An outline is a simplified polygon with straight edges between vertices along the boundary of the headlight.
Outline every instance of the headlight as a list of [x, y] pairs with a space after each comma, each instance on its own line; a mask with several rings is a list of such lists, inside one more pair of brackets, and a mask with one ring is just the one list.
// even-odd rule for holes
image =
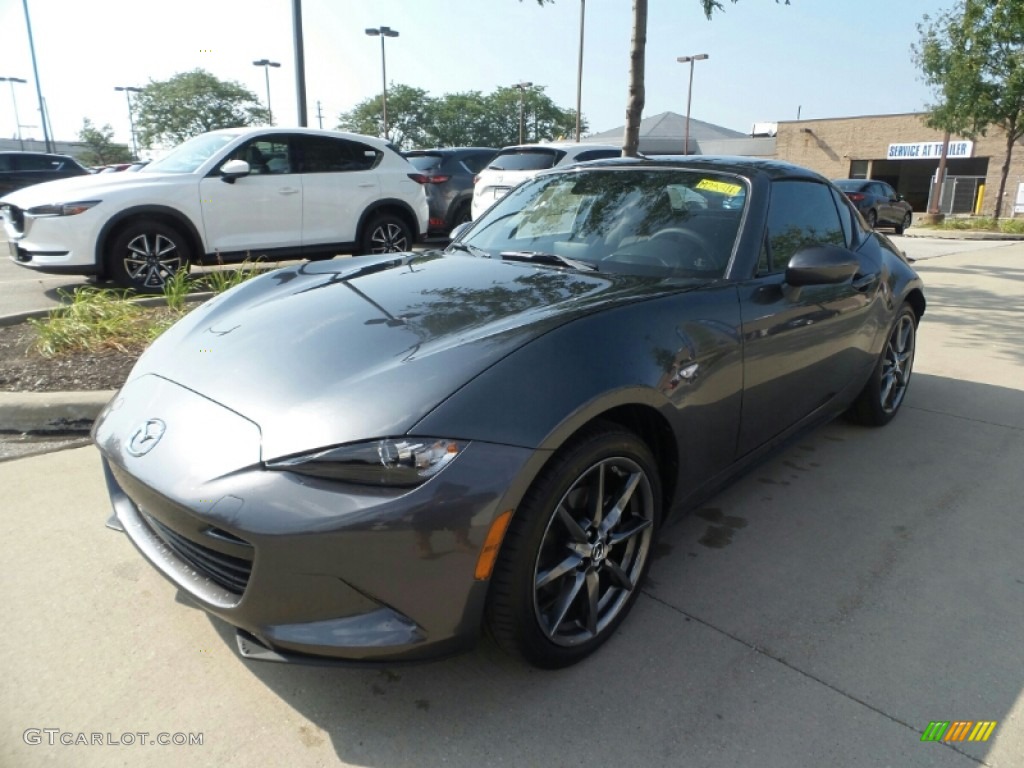
[[42, 205], [27, 209], [26, 213], [31, 216], [37, 217], [50, 216], [70, 216], [79, 214], [93, 207], [102, 201], [97, 200], [90, 200], [67, 203]]
[[294, 457], [267, 462], [266, 467], [272, 470], [281, 470], [353, 483], [378, 486], [411, 487], [426, 481], [454, 460], [466, 446], [453, 440], [429, 438], [393, 438], [341, 446]]

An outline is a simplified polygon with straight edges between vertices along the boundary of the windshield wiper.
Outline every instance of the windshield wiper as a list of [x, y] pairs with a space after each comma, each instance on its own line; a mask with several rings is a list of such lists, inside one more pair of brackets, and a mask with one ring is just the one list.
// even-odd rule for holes
[[581, 271], [598, 271], [597, 266], [587, 262], [543, 251], [505, 251], [500, 253], [501, 258], [505, 260], [535, 262], [559, 266], [566, 266]]
[[485, 250], [467, 243], [459, 242], [453, 242], [449, 244], [448, 249], [453, 249], [462, 251], [478, 257], [490, 258], [491, 254]]

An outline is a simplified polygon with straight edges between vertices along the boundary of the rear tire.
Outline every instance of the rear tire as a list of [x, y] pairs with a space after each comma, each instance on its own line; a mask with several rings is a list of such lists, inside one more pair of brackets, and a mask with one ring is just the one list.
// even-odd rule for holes
[[491, 582], [486, 613], [487, 629], [502, 649], [542, 668], [560, 668], [575, 664], [600, 648], [625, 618], [636, 599], [650, 563], [655, 535], [662, 512], [661, 488], [656, 463], [648, 446], [631, 432], [612, 422], [599, 422], [589, 426], [555, 455], [524, 496], [509, 526]]
[[899, 235], [904, 234], [904, 231], [910, 227], [912, 222], [912, 213], [907, 213], [904, 217], [900, 224], [895, 227], [895, 233]]
[[414, 236], [406, 222], [399, 216], [387, 213], [381, 213], [371, 217], [364, 228], [360, 243], [360, 254], [379, 254], [411, 250], [414, 243]]
[[140, 293], [159, 293], [163, 291], [166, 281], [181, 269], [188, 271], [192, 254], [187, 239], [179, 230], [155, 219], [138, 219], [122, 229], [113, 240], [111, 250], [107, 257], [107, 275], [119, 286], [132, 289]]
[[852, 421], [869, 426], [882, 426], [889, 423], [895, 416], [903, 402], [910, 380], [916, 346], [917, 315], [909, 304], [903, 303], [870, 378], [847, 414]]

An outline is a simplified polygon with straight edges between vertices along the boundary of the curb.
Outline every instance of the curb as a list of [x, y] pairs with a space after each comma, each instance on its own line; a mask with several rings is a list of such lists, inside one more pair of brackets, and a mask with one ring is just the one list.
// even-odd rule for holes
[[30, 432], [87, 432], [101, 410], [115, 394], [116, 390], [53, 392], [0, 392], [0, 433], [7, 432], [25, 433]]
[[[48, 316], [50, 312], [68, 306], [63, 304], [57, 304], [45, 309], [32, 310], [0, 316], [0, 327], [10, 326], [19, 324], [29, 319], [34, 319]], [[164, 296], [152, 296], [148, 297], [138, 297], [128, 300], [139, 305], [149, 307], [166, 305], [166, 300]], [[185, 298], [185, 303], [202, 303], [214, 296], [214, 292], [198, 292], [193, 294], [188, 294]]]
[[924, 228], [911, 228], [904, 231], [903, 236], [915, 238], [929, 238], [970, 241], [974, 240], [981, 241], [985, 240], [1014, 241], [1024, 240], [1024, 234], [1020, 234], [997, 232], [991, 232], [980, 230], [944, 230]]

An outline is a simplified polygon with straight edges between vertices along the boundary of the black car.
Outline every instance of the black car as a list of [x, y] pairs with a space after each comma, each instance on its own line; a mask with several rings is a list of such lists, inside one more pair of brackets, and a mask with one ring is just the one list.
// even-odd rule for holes
[[912, 222], [912, 208], [902, 195], [898, 193], [887, 183], [868, 179], [838, 179], [833, 181], [854, 204], [872, 230], [876, 226], [895, 227], [895, 234], [903, 234], [904, 230], [910, 227]]
[[0, 197], [18, 189], [35, 184], [73, 176], [88, 175], [89, 171], [70, 156], [33, 152], [9, 151], [11, 152], [0, 152]]
[[248, 658], [297, 662], [315, 656], [392, 662], [439, 656], [472, 646], [485, 625], [501, 647], [541, 667], [561, 667], [583, 659], [612, 635], [638, 596], [663, 522], [695, 506], [796, 434], [845, 412], [865, 425], [884, 425], [896, 415], [908, 391], [918, 323], [926, 309], [922, 281], [885, 235], [868, 230], [842, 193], [818, 174], [783, 162], [692, 157], [604, 160], [541, 173], [513, 189], [476, 221], [463, 225], [447, 250], [311, 262], [258, 276], [193, 310], [152, 344], [94, 426], [115, 517], [111, 520], [162, 573], [206, 610], [239, 628], [238, 651]]
[[497, 153], [498, 149], [475, 147], [457, 147], [407, 151], [402, 153], [422, 175], [429, 207], [429, 220], [428, 235], [447, 236], [454, 227], [470, 220], [474, 178]]

